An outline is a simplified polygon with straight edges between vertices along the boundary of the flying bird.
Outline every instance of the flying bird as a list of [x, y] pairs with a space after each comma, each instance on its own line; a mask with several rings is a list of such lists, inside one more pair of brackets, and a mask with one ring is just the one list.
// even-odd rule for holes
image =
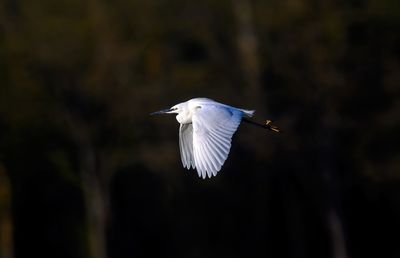
[[233, 107], [207, 98], [195, 98], [184, 102], [180, 103], [171, 107], [171, 108], [151, 113], [151, 115], [158, 114], [177, 114], [176, 119], [180, 125], [179, 132], [179, 141], [180, 153], [183, 166], [188, 169], [192, 168], [197, 170], [198, 175], [204, 179], [208, 177], [216, 176], [227, 159], [231, 146], [231, 141], [232, 137], [242, 120], [251, 124], [265, 128], [275, 132], [281, 132], [276, 126], [272, 125], [270, 120], [267, 120], [265, 124], [261, 124], [247, 119], [253, 116], [255, 111]]

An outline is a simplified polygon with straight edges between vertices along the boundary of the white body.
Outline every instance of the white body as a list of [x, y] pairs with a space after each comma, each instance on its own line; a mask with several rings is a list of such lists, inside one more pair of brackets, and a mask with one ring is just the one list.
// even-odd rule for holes
[[199, 176], [203, 178], [215, 176], [221, 168], [228, 156], [230, 150], [232, 137], [239, 125], [243, 116], [251, 117], [254, 111], [232, 107], [206, 98], [195, 98], [190, 100], [176, 105], [163, 113], [177, 113], [176, 119], [180, 123], [179, 138], [180, 153], [183, 165], [186, 169], [196, 168]]

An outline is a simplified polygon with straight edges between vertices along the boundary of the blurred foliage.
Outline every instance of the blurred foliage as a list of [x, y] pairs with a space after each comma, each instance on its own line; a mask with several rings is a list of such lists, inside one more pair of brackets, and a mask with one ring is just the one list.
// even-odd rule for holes
[[[399, 257], [398, 237], [400, 209], [400, 154], [399, 150], [400, 112], [400, 5], [394, 0], [316, 1], [312, 0], [228, 1], [137, 0], [39, 1], [4, 0], [0, 7], [0, 176], [9, 182], [9, 193], [0, 195], [0, 218], [9, 212], [4, 207], [11, 203], [14, 257], [23, 257], [36, 253], [50, 257], [222, 257], [253, 257], [257, 256], [290, 257], [339, 257], [328, 218], [338, 218], [347, 257]], [[149, 113], [201, 95], [240, 107], [258, 110], [256, 120], [273, 119], [286, 133], [277, 136], [243, 125], [235, 136], [231, 153], [219, 176], [210, 180], [200, 180], [194, 171], [185, 171], [180, 164], [176, 121], [171, 117], [149, 117]], [[90, 248], [90, 225], [96, 212], [105, 215], [97, 221], [104, 226], [106, 247], [96, 256]], [[254, 37], [254, 47], [240, 49], [240, 44]], [[103, 200], [102, 208], [92, 208], [94, 200]]]

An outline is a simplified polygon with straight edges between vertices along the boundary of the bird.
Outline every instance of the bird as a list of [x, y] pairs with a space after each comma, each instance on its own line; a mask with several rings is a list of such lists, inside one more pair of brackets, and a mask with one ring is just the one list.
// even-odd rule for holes
[[238, 108], [221, 103], [208, 98], [194, 98], [187, 101], [175, 105], [170, 108], [151, 113], [151, 115], [164, 114], [177, 114], [176, 119], [180, 125], [179, 130], [179, 146], [181, 159], [183, 167], [189, 170], [192, 168], [197, 170], [198, 176], [204, 179], [208, 177], [216, 176], [224, 164], [230, 152], [232, 138], [242, 120], [251, 124], [265, 128], [275, 132], [281, 132], [279, 128], [273, 125], [270, 120], [266, 120], [266, 124], [260, 124], [248, 119], [253, 116], [255, 110], [250, 110]]

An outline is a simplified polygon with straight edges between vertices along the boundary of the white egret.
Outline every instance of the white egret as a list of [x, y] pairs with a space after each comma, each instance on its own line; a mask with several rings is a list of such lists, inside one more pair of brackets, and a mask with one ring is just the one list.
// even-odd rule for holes
[[231, 146], [231, 140], [242, 119], [247, 122], [276, 132], [280, 132], [278, 128], [272, 125], [270, 120], [267, 120], [265, 125], [256, 123], [245, 118], [246, 117], [252, 117], [254, 110], [249, 110], [237, 108], [217, 102], [207, 98], [195, 98], [188, 101], [177, 104], [170, 108], [152, 113], [151, 115], [158, 114], [177, 114], [176, 119], [180, 123], [179, 136], [179, 141], [180, 153], [183, 166], [188, 169], [192, 168], [197, 170], [198, 175], [203, 178], [215, 176], [227, 159]]

